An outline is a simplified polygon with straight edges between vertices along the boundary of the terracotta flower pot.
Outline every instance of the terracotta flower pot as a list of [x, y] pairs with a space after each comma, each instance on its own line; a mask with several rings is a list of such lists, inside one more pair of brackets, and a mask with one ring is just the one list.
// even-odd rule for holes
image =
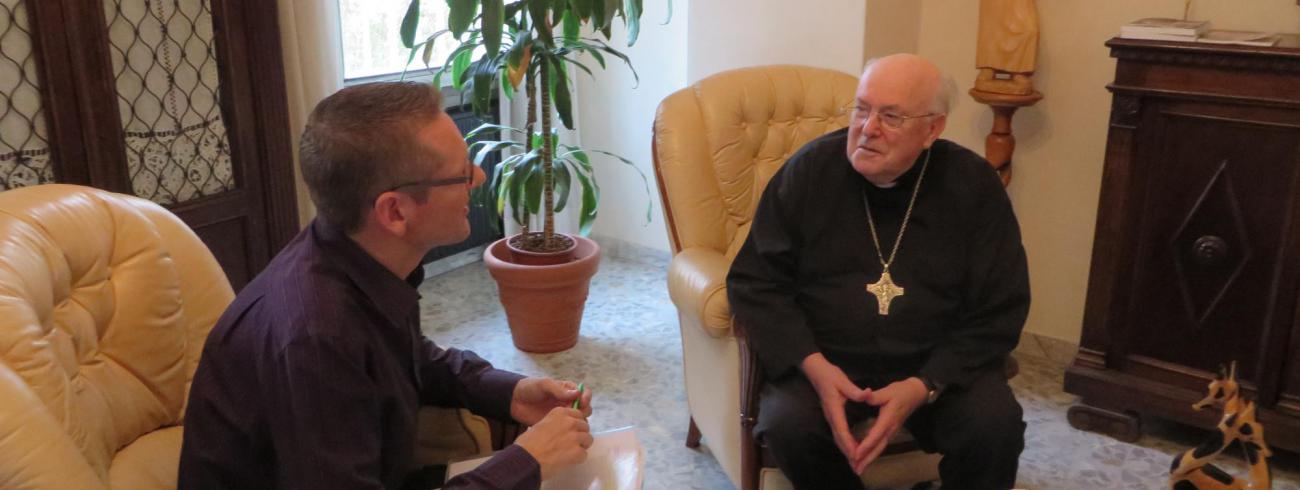
[[[568, 248], [561, 250], [545, 252], [539, 252], [518, 248], [511, 242], [515, 237], [507, 237], [506, 245], [509, 252], [509, 262], [522, 265], [532, 265], [536, 266], [565, 264], [572, 261], [577, 247], [577, 241], [573, 240]], [[526, 235], [522, 233], [516, 237], [534, 235], [540, 238], [543, 235], [539, 232], [534, 232]], [[572, 236], [565, 234], [558, 234], [572, 239]]]
[[584, 237], [571, 236], [577, 243], [573, 261], [564, 264], [537, 266], [512, 263], [507, 243], [509, 237], [496, 241], [484, 251], [483, 259], [492, 277], [497, 281], [500, 299], [505, 309], [514, 344], [518, 349], [530, 352], [547, 353], [565, 350], [575, 345], [591, 278], [596, 273], [600, 255], [599, 246], [593, 241]]

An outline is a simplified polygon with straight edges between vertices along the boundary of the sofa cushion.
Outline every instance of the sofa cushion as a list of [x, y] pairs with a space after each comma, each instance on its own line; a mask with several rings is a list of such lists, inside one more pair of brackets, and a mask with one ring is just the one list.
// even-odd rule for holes
[[177, 485], [179, 457], [182, 438], [182, 426], [172, 426], [145, 434], [117, 452], [112, 462], [109, 476], [110, 488], [117, 490], [156, 490], [175, 489]]

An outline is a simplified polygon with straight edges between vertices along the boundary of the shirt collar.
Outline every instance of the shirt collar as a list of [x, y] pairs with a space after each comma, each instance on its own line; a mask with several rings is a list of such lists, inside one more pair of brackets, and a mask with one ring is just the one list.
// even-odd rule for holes
[[313, 239], [326, 253], [328, 259], [333, 260], [333, 264], [345, 273], [390, 322], [399, 327], [405, 325], [412, 313], [418, 309], [420, 295], [417, 289], [424, 278], [423, 267], [417, 267], [405, 278], [399, 278], [345, 234], [320, 220], [313, 220], [311, 226]]

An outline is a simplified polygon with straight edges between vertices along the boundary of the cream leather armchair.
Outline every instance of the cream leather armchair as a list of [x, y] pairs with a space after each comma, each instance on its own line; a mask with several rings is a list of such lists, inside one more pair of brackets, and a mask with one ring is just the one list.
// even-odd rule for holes
[[[190, 382], [206, 336], [233, 297], [230, 285], [211, 253], [186, 225], [160, 206], [139, 198], [73, 185], [47, 185], [0, 192], [0, 487], [9, 490], [44, 489], [119, 489], [142, 490], [175, 488], [182, 432], [181, 425]], [[437, 424], [441, 430], [423, 431], [416, 460], [428, 462], [487, 454], [493, 445], [486, 420], [459, 410], [428, 410], [421, 413], [421, 429]]]
[[[674, 255], [669, 267], [669, 293], [679, 313], [687, 398], [691, 416], [687, 446], [698, 446], [701, 435], [732, 482], [742, 490], [790, 488], [781, 472], [763, 461], [761, 441], [754, 441], [750, 433], [756, 412], [756, 388], [760, 380], [751, 354], [738, 341], [726, 295], [725, 278], [731, 262], [747, 237], [754, 209], [767, 183], [792, 154], [810, 140], [847, 125], [848, 116], [843, 109], [852, 103], [857, 83], [855, 76], [824, 69], [787, 65], [740, 69], [717, 74], [668, 96], [658, 108], [654, 126], [654, 165]], [[937, 456], [891, 448], [891, 453], [863, 474], [870, 485], [892, 485], [937, 479]], [[895, 439], [895, 447], [910, 449], [904, 440]]]

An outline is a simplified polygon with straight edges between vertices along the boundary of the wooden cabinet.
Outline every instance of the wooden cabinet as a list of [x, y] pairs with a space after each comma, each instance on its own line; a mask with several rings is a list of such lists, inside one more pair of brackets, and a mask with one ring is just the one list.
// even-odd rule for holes
[[1297, 319], [1297, 297], [1300, 293], [1300, 202], [1297, 198], [1300, 175], [1300, 38], [1287, 35], [1277, 47], [1253, 47], [1116, 39], [1107, 43], [1117, 61], [1105, 162], [1080, 350], [1065, 374], [1065, 391], [1082, 397], [1068, 417], [1074, 427], [1105, 431], [1127, 440], [1141, 434], [1135, 414], [1147, 414], [1212, 428], [1218, 415], [1212, 411], [1194, 412], [1189, 405], [1204, 396], [1207, 382], [1220, 364], [1235, 360], [1245, 393], [1261, 405], [1260, 417], [1272, 446], [1300, 450], [1300, 323]]

